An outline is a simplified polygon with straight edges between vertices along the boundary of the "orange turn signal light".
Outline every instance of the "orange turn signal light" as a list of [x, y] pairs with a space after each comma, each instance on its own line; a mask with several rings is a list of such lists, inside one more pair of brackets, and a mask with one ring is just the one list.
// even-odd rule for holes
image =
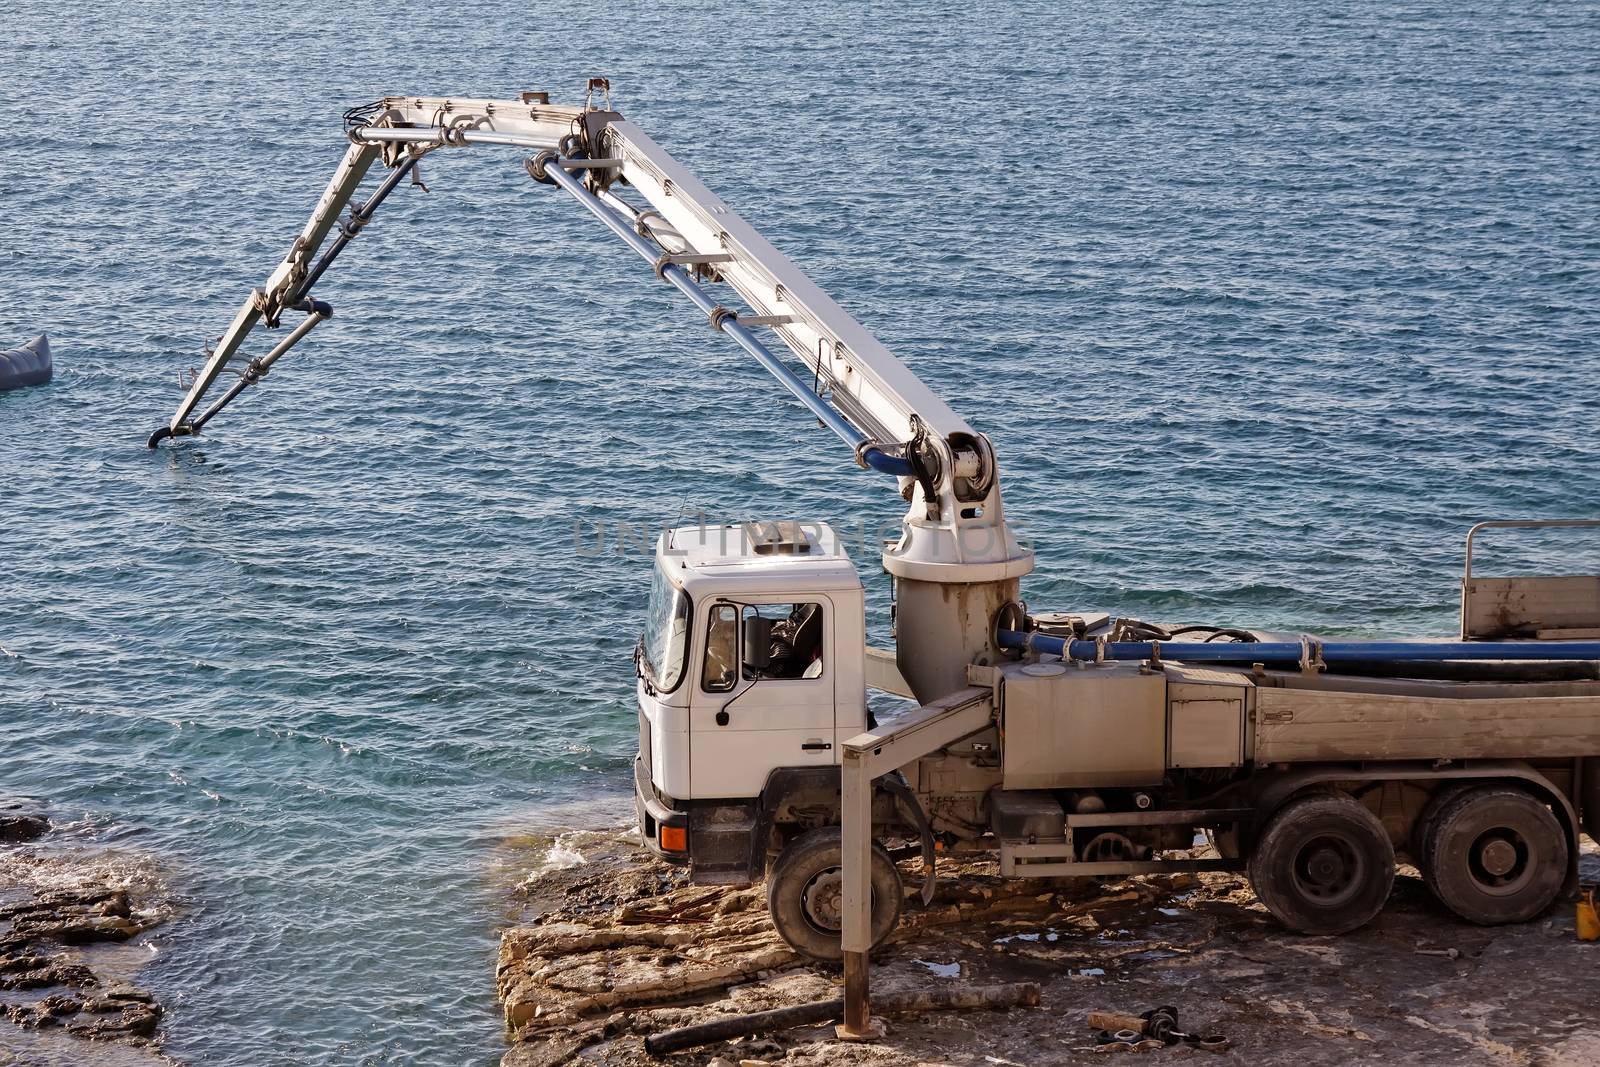
[[687, 831], [686, 827], [662, 826], [660, 829], [659, 838], [662, 849], [666, 851], [682, 852], [687, 850]]

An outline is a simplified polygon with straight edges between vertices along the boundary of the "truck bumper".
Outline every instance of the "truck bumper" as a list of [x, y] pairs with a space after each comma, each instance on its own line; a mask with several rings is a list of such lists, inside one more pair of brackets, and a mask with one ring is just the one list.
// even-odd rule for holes
[[635, 807], [642, 838], [647, 848], [666, 861], [680, 865], [689, 863], [688, 838], [688, 813], [674, 811], [661, 803], [644, 767], [643, 758], [636, 757], [634, 763]]

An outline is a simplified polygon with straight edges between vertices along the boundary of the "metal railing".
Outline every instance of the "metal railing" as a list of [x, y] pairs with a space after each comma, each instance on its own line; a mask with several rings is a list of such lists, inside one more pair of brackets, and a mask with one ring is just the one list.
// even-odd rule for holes
[[1474, 540], [1482, 530], [1494, 528], [1575, 528], [1600, 527], [1600, 519], [1548, 519], [1546, 520], [1492, 520], [1478, 523], [1468, 531], [1465, 543], [1465, 561], [1463, 577], [1464, 584], [1472, 578]]

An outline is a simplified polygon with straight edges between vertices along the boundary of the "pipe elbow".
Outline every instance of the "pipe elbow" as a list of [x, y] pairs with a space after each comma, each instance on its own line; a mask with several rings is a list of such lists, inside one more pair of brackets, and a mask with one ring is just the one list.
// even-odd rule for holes
[[915, 471], [908, 459], [889, 455], [877, 446], [869, 446], [861, 450], [860, 457], [863, 464], [871, 469], [898, 477], [914, 477]]

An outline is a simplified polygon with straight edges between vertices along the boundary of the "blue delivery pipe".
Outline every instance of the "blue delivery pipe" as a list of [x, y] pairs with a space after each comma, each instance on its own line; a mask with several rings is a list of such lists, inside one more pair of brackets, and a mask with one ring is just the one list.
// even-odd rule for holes
[[[1004, 648], [1028, 650], [1080, 661], [1165, 659], [1195, 663], [1300, 663], [1309, 648], [1300, 642], [1102, 642], [1081, 639], [1071, 640], [1042, 634], [1000, 630], [997, 642]], [[1314, 650], [1324, 663], [1476, 661], [1514, 660], [1537, 661], [1600, 660], [1600, 641], [1534, 642], [1335, 641], [1318, 643]]]
[[[721, 306], [678, 265], [669, 263], [661, 267], [659, 275], [682, 292], [709, 318], [714, 328], [726, 334], [751, 355], [831, 430], [858, 452], [861, 460], [870, 468], [898, 477], [911, 477], [916, 473], [908, 460], [888, 454], [875, 444], [861, 448], [869, 439], [818, 395], [729, 312]], [[661, 250], [636, 231], [621, 214], [594, 195], [556, 159], [550, 158], [539, 164], [542, 173], [566, 191], [647, 261], [657, 263]]]

